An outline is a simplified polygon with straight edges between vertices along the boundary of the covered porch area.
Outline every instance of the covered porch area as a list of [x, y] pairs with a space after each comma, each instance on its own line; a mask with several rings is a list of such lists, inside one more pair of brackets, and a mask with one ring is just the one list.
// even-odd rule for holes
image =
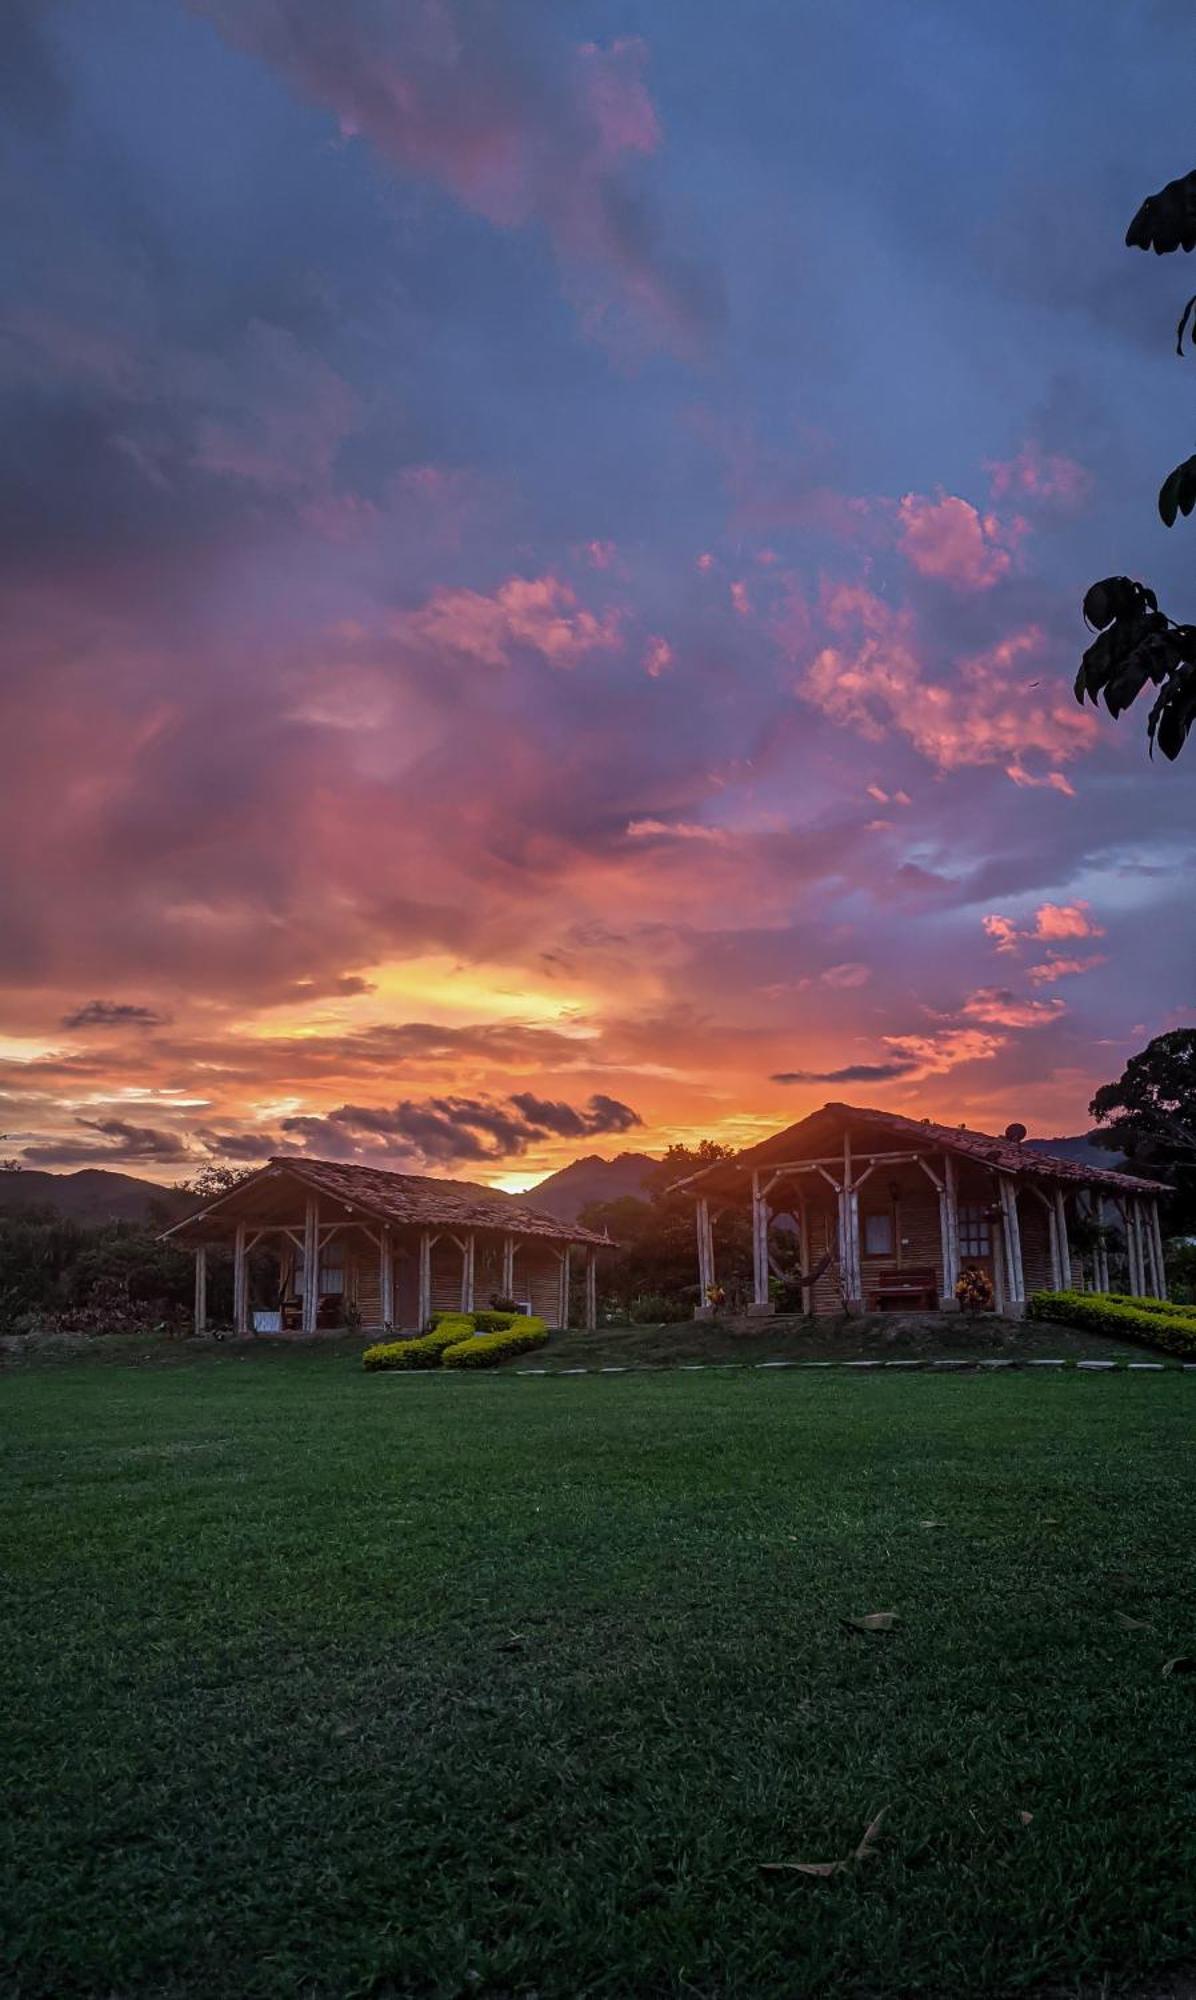
[[752, 1292], [749, 1314], [770, 1315], [784, 1266], [778, 1252], [778, 1224], [796, 1249], [803, 1312], [815, 1314], [908, 1310], [959, 1311], [957, 1288], [962, 1272], [979, 1272], [991, 1310], [1017, 1317], [1038, 1289], [1108, 1291], [1114, 1283], [1134, 1294], [1164, 1297], [1165, 1281], [1157, 1185], [1114, 1173], [1090, 1175], [1075, 1164], [1023, 1148], [1019, 1137], [1002, 1139], [889, 1114], [831, 1105], [771, 1140], [684, 1182], [694, 1199], [701, 1317], [714, 1317], [719, 1295], [715, 1227], [726, 1209], [751, 1210]]

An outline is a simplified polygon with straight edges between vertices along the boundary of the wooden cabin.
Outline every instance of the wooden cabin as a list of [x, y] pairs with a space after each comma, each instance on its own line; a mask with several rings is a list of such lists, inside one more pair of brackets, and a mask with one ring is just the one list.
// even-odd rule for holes
[[207, 1326], [207, 1254], [213, 1247], [231, 1251], [234, 1268], [234, 1322], [238, 1331], [313, 1331], [345, 1324], [347, 1312], [366, 1329], [421, 1330], [437, 1309], [468, 1311], [488, 1307], [492, 1297], [510, 1298], [554, 1327], [568, 1325], [576, 1260], [584, 1267], [584, 1325], [596, 1325], [596, 1255], [608, 1239], [530, 1207], [514, 1196], [470, 1183], [304, 1158], [279, 1157], [168, 1230], [163, 1239], [195, 1252], [195, 1330]]
[[1158, 1202], [1166, 1185], [1038, 1152], [1023, 1144], [1024, 1128], [1012, 1126], [1003, 1138], [889, 1112], [831, 1102], [796, 1125], [679, 1183], [695, 1199], [700, 1300], [717, 1288], [716, 1222], [732, 1206], [752, 1212], [754, 1314], [771, 1313], [770, 1278], [778, 1271], [772, 1228], [781, 1216], [797, 1235], [800, 1271], [813, 1279], [803, 1290], [803, 1310], [823, 1315], [849, 1311], [957, 1309], [956, 1286], [963, 1268], [979, 1268], [990, 1283], [994, 1310], [1020, 1316], [1029, 1294], [1038, 1289], [1110, 1290], [1110, 1261], [1120, 1286], [1136, 1295], [1166, 1296]]

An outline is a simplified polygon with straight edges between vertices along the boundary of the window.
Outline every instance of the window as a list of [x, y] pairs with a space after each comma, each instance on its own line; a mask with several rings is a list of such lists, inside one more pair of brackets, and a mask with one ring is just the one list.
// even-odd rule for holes
[[959, 1208], [959, 1248], [961, 1259], [990, 1258], [992, 1253], [991, 1221], [987, 1210], [979, 1204], [961, 1204]]
[[894, 1247], [893, 1217], [890, 1211], [881, 1211], [864, 1215], [864, 1255], [892, 1255]]
[[343, 1295], [345, 1288], [344, 1252], [343, 1242], [333, 1240], [326, 1244], [321, 1252], [319, 1271], [319, 1290], [321, 1295]]

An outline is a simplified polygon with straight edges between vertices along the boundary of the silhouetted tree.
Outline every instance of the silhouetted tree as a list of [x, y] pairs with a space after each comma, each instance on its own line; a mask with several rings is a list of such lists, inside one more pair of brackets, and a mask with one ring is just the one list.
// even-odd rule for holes
[[[1077, 700], [1103, 701], [1114, 719], [1132, 704], [1148, 684], [1158, 690], [1148, 717], [1148, 738], [1169, 760], [1177, 757], [1196, 718], [1196, 625], [1177, 623], [1159, 609], [1154, 591], [1125, 576], [1114, 576], [1093, 585], [1084, 597], [1084, 619], [1100, 633], [1084, 654], [1074, 687]], [[1145, 199], [1127, 230], [1126, 245], [1161, 254], [1196, 248], [1196, 170]], [[1178, 514], [1189, 515], [1196, 506], [1196, 458], [1190, 456], [1165, 479], [1158, 495], [1159, 514], [1166, 526], [1173, 526]], [[1184, 306], [1177, 330], [1177, 350], [1181, 356], [1196, 296]]]
[[1180, 1029], [1158, 1036], [1128, 1062], [1121, 1078], [1097, 1091], [1088, 1108], [1103, 1129], [1092, 1134], [1093, 1141], [1123, 1154], [1132, 1172], [1170, 1183], [1174, 1190], [1168, 1218], [1170, 1228], [1180, 1234], [1196, 1230], [1196, 1029]]

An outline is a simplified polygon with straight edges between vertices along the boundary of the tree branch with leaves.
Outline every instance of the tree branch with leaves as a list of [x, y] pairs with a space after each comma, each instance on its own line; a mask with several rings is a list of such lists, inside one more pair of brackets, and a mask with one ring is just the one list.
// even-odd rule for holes
[[[1078, 701], [1103, 702], [1114, 719], [1130, 707], [1148, 685], [1158, 690], [1148, 716], [1147, 731], [1152, 755], [1156, 746], [1170, 760], [1177, 758], [1196, 719], [1196, 625], [1176, 622], [1159, 609], [1154, 590], [1132, 579], [1116, 575], [1093, 585], [1084, 598], [1084, 618], [1099, 634], [1083, 655], [1074, 690]], [[1126, 246], [1162, 254], [1196, 249], [1196, 171], [1172, 182], [1143, 202], [1126, 233]], [[1167, 528], [1196, 509], [1196, 455], [1177, 466], [1164, 481], [1157, 500], [1160, 516]], [[1186, 334], [1196, 343], [1196, 294], [1184, 306], [1177, 328], [1177, 351], [1182, 357]]]

